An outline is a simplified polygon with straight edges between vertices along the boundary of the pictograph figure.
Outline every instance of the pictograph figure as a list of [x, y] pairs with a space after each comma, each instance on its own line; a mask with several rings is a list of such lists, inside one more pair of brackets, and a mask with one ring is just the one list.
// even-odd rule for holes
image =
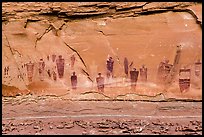
[[52, 77], [52, 73], [51, 68], [52, 68], [51, 64], [53, 63], [51, 59], [50, 60], [50, 55], [47, 55], [46, 69], [46, 71], [48, 75], [49, 79], [50, 78]]
[[62, 57], [62, 55], [59, 55], [59, 57], [56, 61], [57, 69], [59, 78], [63, 78], [64, 72], [64, 65], [65, 61]]
[[51, 70], [49, 69], [48, 68], [47, 73], [49, 77], [50, 79], [51, 77]]
[[201, 74], [201, 70], [202, 64], [199, 58], [195, 63], [195, 74], [198, 78]]
[[75, 68], [74, 67], [75, 61], [76, 59], [74, 55], [72, 55], [70, 59], [71, 59], [71, 69]]
[[4, 75], [7, 75], [7, 67], [4, 67]]
[[128, 76], [128, 70], [129, 72], [128, 67], [128, 60], [125, 56], [124, 61], [124, 71], [126, 75], [127, 78]]
[[180, 91], [182, 92], [187, 91], [190, 87], [190, 80], [191, 70], [184, 67], [185, 68], [181, 68], [179, 71], [179, 83]]
[[76, 89], [77, 87], [77, 77], [74, 71], [71, 77], [71, 81], [72, 89]]
[[104, 92], [104, 77], [101, 76], [101, 73], [98, 73], [98, 77], [96, 79], [98, 90], [100, 92]]
[[54, 63], [56, 59], [56, 55], [54, 53], [52, 56], [52, 60]]
[[107, 70], [107, 78], [113, 77], [113, 66], [114, 62], [112, 58], [113, 57], [109, 57], [106, 62]]
[[34, 62], [33, 64], [30, 60], [30, 62], [26, 64], [27, 69], [27, 73], [28, 81], [31, 82], [32, 82], [33, 75], [34, 69]]
[[170, 73], [171, 69], [172, 69], [173, 65], [169, 64], [169, 60], [167, 59], [166, 59], [161, 62], [160, 63], [158, 69], [158, 71], [157, 78], [159, 82], [164, 83], [167, 77]]
[[43, 81], [43, 77], [45, 68], [45, 62], [42, 60], [44, 59], [40, 59], [39, 64], [38, 62], [39, 66], [39, 69], [38, 67], [39, 72], [39, 76], [41, 81]]
[[9, 66], [7, 66], [5, 70], [6, 71], [6, 75], [8, 75], [9, 71]]
[[139, 71], [136, 70], [136, 68], [132, 68], [134, 69], [130, 71], [130, 75], [131, 85], [131, 89], [135, 90], [137, 81], [138, 79]]
[[57, 81], [57, 73], [54, 71], [52, 72], [53, 76], [53, 80], [56, 81]]
[[47, 55], [47, 61], [49, 61], [50, 57], [51, 56]]
[[140, 78], [142, 82], [146, 82], [147, 80], [147, 69], [144, 64], [143, 64], [141, 68], [140, 69]]

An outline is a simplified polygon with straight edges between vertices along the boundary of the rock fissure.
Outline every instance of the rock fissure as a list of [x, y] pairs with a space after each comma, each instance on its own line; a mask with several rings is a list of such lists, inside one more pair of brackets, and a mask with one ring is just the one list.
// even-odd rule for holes
[[[24, 81], [23, 75], [19, 67], [17, 62], [16, 61], [15, 56], [14, 58], [15, 53], [13, 51], [8, 39], [5, 33], [3, 32], [4, 35], [8, 44], [8, 46], [12, 55], [12, 56], [14, 59], [15, 64], [21, 77], [20, 77], [23, 81], [25, 87], [27, 90], [26, 86], [25, 79]], [[16, 49], [16, 51], [17, 51], [17, 50]], [[19, 53], [19, 52], [18, 51], [18, 53]], [[20, 53], [20, 55], [21, 55], [21, 54]]]

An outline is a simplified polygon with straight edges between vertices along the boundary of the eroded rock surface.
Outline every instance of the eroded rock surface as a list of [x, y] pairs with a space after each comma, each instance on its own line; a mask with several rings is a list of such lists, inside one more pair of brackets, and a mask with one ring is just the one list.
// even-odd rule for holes
[[155, 102], [133, 101], [71, 101], [60, 97], [42, 96], [23, 96], [25, 97], [18, 96], [14, 98], [4, 97], [2, 107], [3, 111], [2, 116], [2, 134], [49, 134], [85, 134], [90, 135], [107, 134], [114, 135], [112, 134], [123, 135], [127, 134], [154, 135], [158, 134], [179, 135], [202, 135], [202, 102]]
[[[79, 100], [92, 100], [90, 99], [103, 100], [163, 100], [171, 98], [201, 100], [202, 91], [201, 82], [202, 84], [201, 75], [195, 76], [195, 63], [199, 58], [201, 61], [202, 27], [202, 4], [193, 2], [130, 2], [73, 2], [28, 2], [30, 3], [17, 2], [11, 3], [3, 2], [2, 5], [2, 67], [2, 92], [4, 96], [14, 96], [20, 94], [26, 94], [30, 93], [40, 95], [66, 95], [67, 98]], [[131, 90], [129, 79], [124, 72], [123, 62], [125, 57], [128, 59], [129, 63], [133, 62], [132, 67], [140, 68], [144, 64], [148, 69], [147, 78], [147, 82], [141, 81], [140, 77], [138, 78], [136, 90]], [[164, 58], [168, 59], [170, 64], [175, 66], [168, 78], [170, 83], [160, 84], [157, 80], [157, 72], [159, 64]], [[57, 59], [60, 54], [65, 61], [64, 68], [64, 77], [60, 79], [58, 73], [56, 81], [49, 77], [47, 70], [51, 67], [56, 66], [55, 62], [50, 61], [53, 54], [55, 54]], [[185, 66], [191, 69], [191, 83], [189, 90], [182, 93], [179, 88], [179, 69]], [[107, 56], [113, 57], [114, 63], [114, 78], [107, 80], [106, 75], [106, 62]], [[98, 93], [96, 85], [96, 78], [99, 71], [105, 78], [105, 88], [104, 93]], [[70, 78], [74, 70], [78, 77], [77, 90], [72, 90]], [[26, 65], [31, 61], [34, 65], [33, 76], [32, 81], [29, 82]], [[39, 73], [39, 62], [41, 58], [45, 61], [45, 69], [41, 75]], [[177, 46], [181, 45], [181, 55], [176, 65], [175, 62]], [[75, 63], [72, 67], [71, 58], [73, 54], [75, 57]], [[50, 56], [49, 61], [46, 56]]]

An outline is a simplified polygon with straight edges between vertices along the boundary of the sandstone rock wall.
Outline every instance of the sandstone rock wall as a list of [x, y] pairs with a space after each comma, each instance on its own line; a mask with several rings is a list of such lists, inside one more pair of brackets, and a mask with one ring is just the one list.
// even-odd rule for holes
[[[78, 99], [114, 99], [151, 100], [156, 97], [159, 100], [170, 98], [193, 99], [201, 99], [202, 92], [201, 83], [201, 74], [199, 77], [195, 76], [195, 62], [201, 58], [202, 30], [202, 4], [193, 2], [95, 2], [16, 2], [10, 3], [5, 1], [2, 5], [2, 63], [2, 75], [3, 95], [15, 95], [19, 93], [48, 94], [61, 95], [68, 94], [67, 98]], [[65, 68], [64, 77], [55, 81], [44, 71], [42, 82], [38, 68], [41, 57], [45, 62], [45, 70], [49, 66], [49, 62], [46, 57], [53, 54], [60, 55], [65, 59]], [[157, 83], [157, 72], [159, 63], [165, 58], [169, 59], [169, 63], [173, 64], [175, 59], [177, 46], [181, 44], [181, 55], [175, 73], [170, 79], [170, 84], [165, 85]], [[136, 90], [132, 91], [130, 88], [129, 78], [125, 77], [123, 62], [125, 57], [128, 59], [129, 63], [133, 62], [132, 67], [139, 69], [144, 63], [148, 69], [148, 81], [144, 83], [138, 78]], [[190, 90], [181, 94], [178, 83], [179, 79], [178, 70], [184, 66], [191, 69], [191, 83]], [[112, 56], [114, 61], [114, 78], [108, 81], [106, 78], [106, 60], [108, 56]], [[105, 78], [105, 89], [104, 93], [98, 93], [95, 79], [99, 71]], [[28, 81], [26, 68], [24, 65], [30, 61], [34, 63], [33, 77], [32, 82]], [[74, 70], [78, 77], [77, 91], [73, 91], [71, 88], [70, 76]], [[71, 66], [71, 57], [73, 55], [77, 58], [73, 69]], [[9, 65], [9, 74], [4, 75], [5, 69]]]

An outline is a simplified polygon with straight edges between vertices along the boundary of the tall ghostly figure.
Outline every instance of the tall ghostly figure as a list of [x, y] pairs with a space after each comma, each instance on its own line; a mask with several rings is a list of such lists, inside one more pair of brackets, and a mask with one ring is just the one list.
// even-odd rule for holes
[[144, 64], [143, 64], [141, 68], [140, 69], [140, 79], [142, 82], [146, 82], [147, 80], [147, 69]]
[[113, 77], [113, 66], [114, 62], [112, 58], [113, 57], [109, 57], [106, 62], [107, 72], [107, 78]]
[[76, 89], [77, 87], [77, 77], [75, 72], [74, 71], [71, 77], [71, 81], [72, 89]]
[[134, 90], [135, 90], [137, 81], [138, 79], [139, 71], [136, 70], [136, 68], [132, 68], [134, 69], [130, 71], [130, 75], [131, 85], [131, 89]]
[[71, 59], [71, 68], [73, 71], [75, 62], [76, 59], [74, 55], [72, 55], [70, 59]]
[[64, 74], [64, 65], [65, 61], [62, 57], [62, 55], [59, 55], [57, 60], [56, 61], [57, 69], [59, 78], [63, 78]]
[[128, 76], [128, 60], [125, 56], [124, 61], [124, 71], [126, 75], [127, 78]]
[[100, 92], [104, 92], [104, 77], [101, 76], [101, 73], [98, 73], [98, 77], [96, 79], [98, 90]]
[[179, 70], [179, 83], [180, 91], [183, 92], [189, 90], [190, 86], [190, 82], [191, 70], [188, 68], [184, 68], [186, 67], [182, 68]]
[[43, 78], [44, 76], [43, 77], [45, 68], [45, 63], [42, 58], [41, 60], [40, 58], [39, 65], [39, 69], [38, 67], [39, 72], [39, 76], [41, 81], [43, 81]]
[[34, 69], [34, 62], [33, 64], [30, 60], [30, 62], [26, 64], [27, 69], [27, 73], [28, 81], [31, 82], [32, 82], [33, 75]]
[[197, 60], [195, 63], [195, 76], [199, 77], [201, 74], [201, 72], [202, 68], [201, 70], [202, 64], [200, 60]]

